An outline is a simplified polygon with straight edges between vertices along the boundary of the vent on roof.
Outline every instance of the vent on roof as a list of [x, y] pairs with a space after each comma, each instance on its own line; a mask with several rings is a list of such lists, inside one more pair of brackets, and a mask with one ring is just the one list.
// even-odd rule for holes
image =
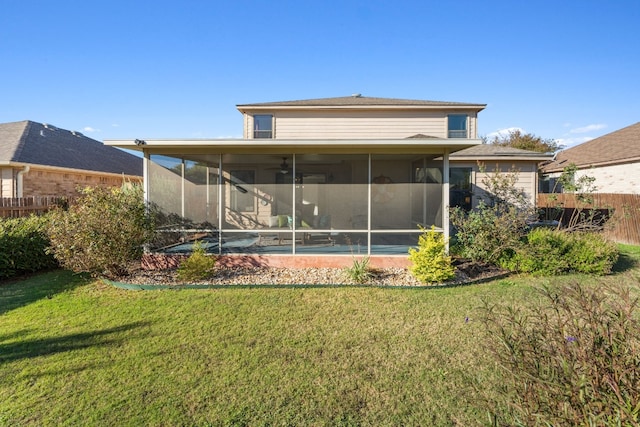
[[71, 134], [78, 137], [82, 137], [83, 135], [83, 134], [77, 131], [71, 131]]
[[45, 135], [44, 130], [40, 130], [40, 136], [45, 137]]
[[54, 126], [46, 123], [43, 123], [43, 126], [47, 129], [52, 130], [54, 131], [58, 129]]

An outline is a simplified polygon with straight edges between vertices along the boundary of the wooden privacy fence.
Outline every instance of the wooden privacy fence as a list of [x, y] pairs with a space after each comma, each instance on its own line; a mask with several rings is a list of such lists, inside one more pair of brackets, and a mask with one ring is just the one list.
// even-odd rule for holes
[[70, 202], [70, 198], [51, 196], [44, 197], [5, 198], [0, 198], [0, 218], [28, 216], [32, 214], [40, 214], [50, 210], [53, 208], [62, 204], [67, 204]]
[[556, 208], [560, 208], [560, 212], [564, 210], [564, 219], [568, 218], [575, 209], [586, 208], [601, 210], [610, 210], [612, 215], [605, 226], [605, 234], [615, 242], [640, 245], [640, 195], [634, 194], [620, 194], [600, 193], [588, 195], [589, 203], [582, 202], [575, 194], [561, 194], [538, 194], [537, 207], [548, 212], [550, 217]]

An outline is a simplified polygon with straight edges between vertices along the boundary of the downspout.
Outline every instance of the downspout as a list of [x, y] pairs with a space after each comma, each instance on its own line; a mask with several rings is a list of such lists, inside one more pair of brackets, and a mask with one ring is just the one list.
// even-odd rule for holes
[[24, 189], [23, 179], [25, 178], [22, 176], [30, 171], [30, 167], [29, 165], [25, 165], [22, 170], [18, 171], [16, 175], [16, 197], [20, 198], [24, 197], [23, 193]]

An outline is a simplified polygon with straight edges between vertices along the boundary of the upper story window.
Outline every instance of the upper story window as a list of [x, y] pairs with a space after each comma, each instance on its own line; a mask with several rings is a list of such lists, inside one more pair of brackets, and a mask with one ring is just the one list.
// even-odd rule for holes
[[468, 115], [448, 115], [448, 138], [468, 138]]
[[273, 138], [273, 115], [253, 115], [254, 127], [254, 131], [253, 138]]

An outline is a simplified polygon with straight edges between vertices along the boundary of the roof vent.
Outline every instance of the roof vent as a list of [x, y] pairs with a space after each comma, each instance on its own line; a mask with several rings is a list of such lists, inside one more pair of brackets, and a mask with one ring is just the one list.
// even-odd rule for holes
[[359, 93], [355, 93], [351, 95], [351, 96], [355, 98], [359, 98], [363, 96]]
[[82, 137], [83, 135], [83, 134], [77, 131], [71, 131], [71, 134], [78, 137]]
[[54, 126], [46, 123], [43, 123], [43, 126], [47, 129], [52, 130], [56, 130], [58, 129]]

